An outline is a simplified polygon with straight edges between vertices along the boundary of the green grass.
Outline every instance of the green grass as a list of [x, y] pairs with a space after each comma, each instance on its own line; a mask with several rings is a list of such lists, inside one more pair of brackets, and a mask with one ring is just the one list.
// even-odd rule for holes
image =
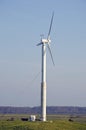
[[51, 122], [53, 123], [49, 122], [29, 122], [15, 121], [0, 121], [0, 130], [86, 130], [86, 124], [83, 124], [75, 122], [71, 122], [63, 120], [60, 120], [56, 121]]
[[[49, 115], [47, 116], [48, 120], [47, 122], [42, 122], [38, 121], [40, 122], [36, 121], [37, 122], [21, 121], [20, 118], [23, 117], [28, 117], [28, 115], [4, 115], [2, 116], [1, 114], [0, 119], [0, 130], [86, 130], [86, 116], [72, 116], [73, 122], [68, 121], [68, 120], [70, 117], [70, 115]], [[14, 121], [8, 121], [6, 120], [11, 118], [12, 116], [14, 119]], [[53, 119], [52, 120], [52, 121], [49, 120]]]

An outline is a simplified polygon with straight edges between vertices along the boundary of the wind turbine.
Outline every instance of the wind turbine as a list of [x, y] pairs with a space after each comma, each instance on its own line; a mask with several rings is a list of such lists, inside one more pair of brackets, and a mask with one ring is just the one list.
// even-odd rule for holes
[[50, 47], [51, 40], [50, 39], [50, 35], [53, 21], [54, 13], [55, 12], [53, 12], [50, 24], [48, 35], [46, 39], [42, 38], [41, 37], [41, 41], [38, 45], [37, 43], [37, 46], [42, 45], [42, 69], [41, 84], [41, 121], [46, 121], [46, 47], [48, 47], [49, 52], [53, 63], [54, 65], [54, 62], [52, 54]]

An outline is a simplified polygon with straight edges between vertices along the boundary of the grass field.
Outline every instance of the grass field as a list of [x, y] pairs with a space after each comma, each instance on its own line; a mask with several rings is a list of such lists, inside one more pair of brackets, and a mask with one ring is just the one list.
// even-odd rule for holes
[[[42, 122], [38, 121], [34, 122], [24, 121], [19, 120], [23, 117], [28, 117], [28, 115], [0, 115], [0, 130], [86, 130], [86, 116], [82, 115], [77, 115], [79, 116], [73, 115], [75, 116], [65, 115], [48, 115], [48, 121], [46, 122]], [[10, 119], [14, 119], [14, 121], [10, 121]], [[69, 121], [70, 117], [72, 120], [73, 121]], [[52, 118], [52, 122], [51, 120]]]

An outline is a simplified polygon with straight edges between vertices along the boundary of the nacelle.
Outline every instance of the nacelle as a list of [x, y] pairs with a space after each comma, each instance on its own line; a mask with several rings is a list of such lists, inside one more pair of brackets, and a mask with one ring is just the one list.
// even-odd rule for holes
[[49, 40], [47, 39], [42, 39], [42, 43], [48, 43], [49, 42], [50, 43], [51, 42], [50, 38]]

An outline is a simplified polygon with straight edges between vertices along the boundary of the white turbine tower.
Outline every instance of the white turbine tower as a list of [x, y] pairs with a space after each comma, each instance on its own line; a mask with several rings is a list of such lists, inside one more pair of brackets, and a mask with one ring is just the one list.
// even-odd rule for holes
[[37, 46], [42, 45], [42, 70], [41, 85], [41, 121], [46, 121], [46, 46], [47, 46], [50, 53], [51, 58], [54, 65], [54, 62], [50, 47], [50, 42], [51, 42], [50, 38], [50, 34], [53, 20], [54, 15], [54, 11], [52, 15], [52, 16], [49, 30], [48, 35], [46, 39], [41, 38], [41, 42], [38, 44], [37, 45]]

